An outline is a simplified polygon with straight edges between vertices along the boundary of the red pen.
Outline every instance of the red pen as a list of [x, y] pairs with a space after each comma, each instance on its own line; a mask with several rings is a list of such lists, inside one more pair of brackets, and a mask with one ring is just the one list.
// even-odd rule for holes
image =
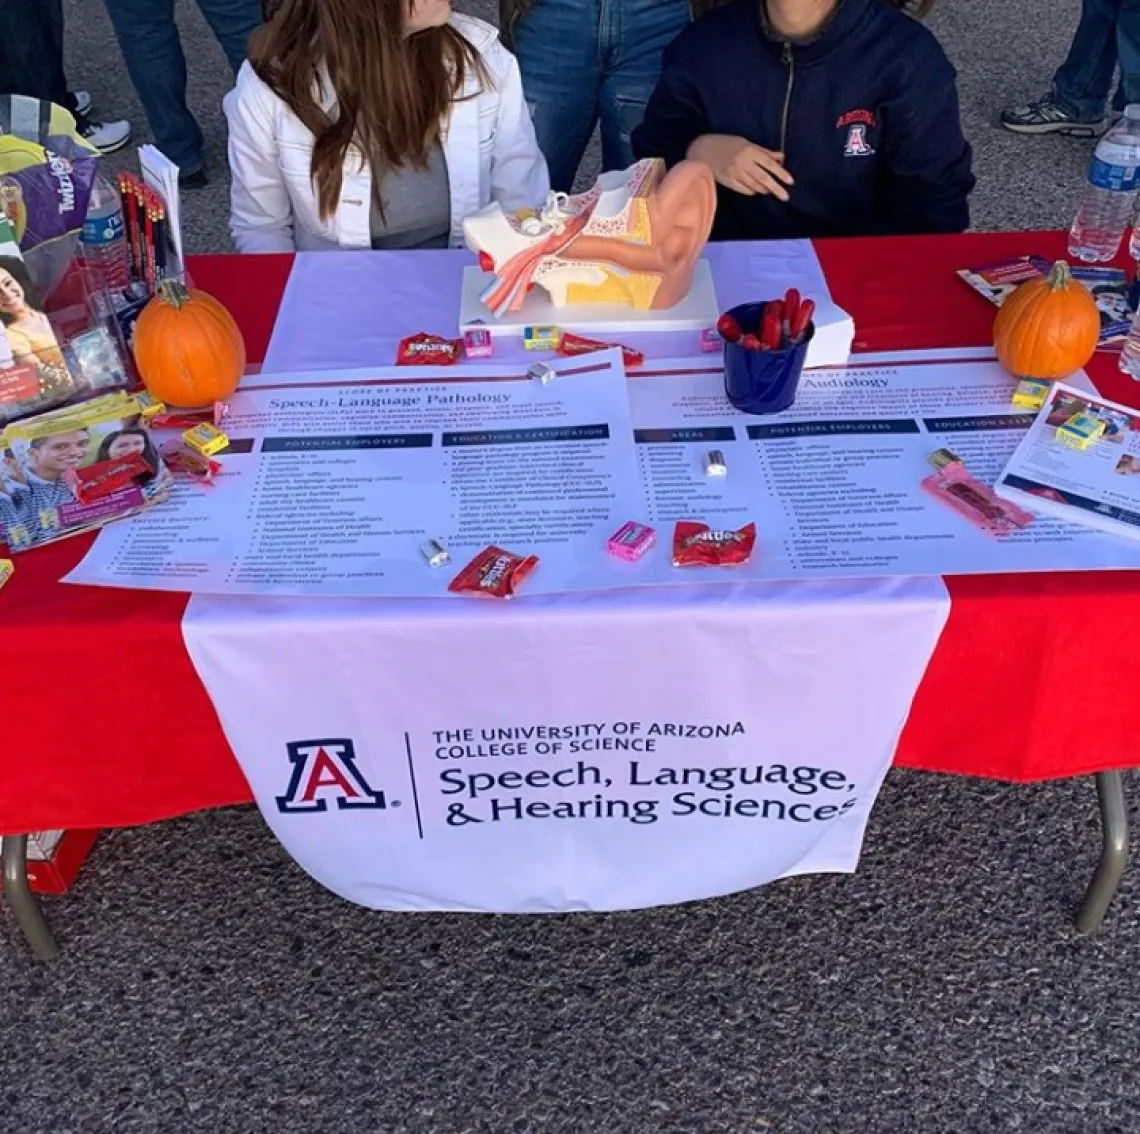
[[790, 325], [790, 335], [792, 344], [798, 344], [804, 336], [814, 314], [815, 306], [814, 300], [807, 299], [800, 305]]
[[717, 324], [717, 331], [725, 341], [732, 343], [738, 342], [742, 336], [742, 330], [734, 316], [726, 312], [719, 317]]
[[790, 328], [796, 317], [802, 299], [800, 291], [794, 287], [788, 289], [784, 298], [784, 306], [783, 329], [786, 339], [791, 337]]
[[782, 332], [781, 323], [782, 305], [778, 300], [769, 304], [763, 316], [760, 333], [760, 348], [764, 350], [779, 350], [782, 342]]

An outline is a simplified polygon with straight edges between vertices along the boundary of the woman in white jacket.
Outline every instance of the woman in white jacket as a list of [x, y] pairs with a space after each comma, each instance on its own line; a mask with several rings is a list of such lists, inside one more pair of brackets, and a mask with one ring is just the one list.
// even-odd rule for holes
[[543, 207], [549, 191], [548, 170], [537, 146], [516, 63], [488, 23], [451, 13], [449, 0], [280, 0], [270, 20], [251, 40], [250, 55], [226, 101], [232, 181], [231, 234], [239, 252], [274, 252], [337, 248], [411, 248], [461, 246], [463, 219], [495, 200], [507, 210]]

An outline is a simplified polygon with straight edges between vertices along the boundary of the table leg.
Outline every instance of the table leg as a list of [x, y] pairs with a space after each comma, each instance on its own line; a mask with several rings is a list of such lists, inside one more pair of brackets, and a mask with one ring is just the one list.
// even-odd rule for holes
[[1100, 860], [1076, 917], [1076, 928], [1083, 933], [1091, 933], [1100, 926], [1117, 889], [1126, 865], [1129, 851], [1129, 827], [1122, 772], [1118, 771], [1104, 771], [1096, 774], [1096, 785], [1101, 815], [1103, 840]]
[[0, 841], [0, 853], [3, 859], [3, 891], [10, 909], [37, 959], [50, 960], [58, 955], [58, 946], [44, 918], [38, 900], [29, 887], [27, 876], [27, 834], [14, 836], [4, 836]]

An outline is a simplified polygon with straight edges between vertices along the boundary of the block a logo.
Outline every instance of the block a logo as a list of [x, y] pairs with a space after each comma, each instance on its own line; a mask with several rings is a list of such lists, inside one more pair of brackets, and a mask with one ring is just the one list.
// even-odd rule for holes
[[355, 750], [351, 739], [338, 738], [292, 742], [286, 744], [288, 758], [293, 767], [285, 794], [276, 797], [277, 808], [283, 813], [317, 813], [327, 811], [330, 798], [335, 801], [338, 810], [351, 811], [362, 809], [380, 810], [387, 807], [383, 791], [374, 791], [357, 765]]

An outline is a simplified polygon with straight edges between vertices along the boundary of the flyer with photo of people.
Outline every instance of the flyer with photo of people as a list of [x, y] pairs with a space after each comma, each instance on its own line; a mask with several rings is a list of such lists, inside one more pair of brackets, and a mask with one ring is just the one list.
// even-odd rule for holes
[[[996, 483], [995, 493], [1026, 508], [1131, 539], [1140, 539], [1140, 423], [1140, 412], [1058, 383]], [[1075, 440], [1065, 435], [1075, 430]]]
[[76, 382], [66, 365], [61, 348], [20, 251], [11, 223], [6, 217], [0, 217], [0, 366], [0, 424], [64, 401], [78, 390]]
[[14, 553], [97, 527], [167, 498], [174, 481], [140, 416], [137, 399], [123, 395], [110, 395], [73, 407], [30, 418], [7, 427], [0, 436], [0, 534]]

